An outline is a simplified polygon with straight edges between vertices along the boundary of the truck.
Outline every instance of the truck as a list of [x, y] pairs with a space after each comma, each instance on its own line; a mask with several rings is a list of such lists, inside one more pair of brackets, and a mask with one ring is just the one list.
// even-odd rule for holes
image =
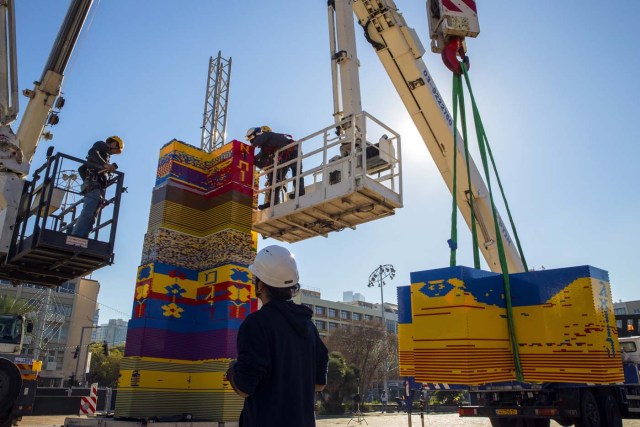
[[535, 385], [522, 383], [502, 384], [487, 384], [480, 387], [453, 386], [454, 389], [465, 389], [469, 391], [470, 404], [458, 408], [461, 417], [489, 417], [493, 426], [516, 426], [521, 425], [548, 426], [551, 419], [564, 426], [622, 426], [623, 419], [640, 417], [640, 336], [636, 335], [640, 315], [616, 315], [620, 353], [625, 383], [605, 385], [548, 383]]
[[[562, 425], [619, 427], [623, 418], [635, 418], [640, 412], [640, 378], [638, 368], [638, 348], [640, 336], [619, 337], [624, 383], [606, 385], [559, 383], [526, 383], [522, 382], [490, 383], [477, 386], [446, 384], [444, 388], [469, 390], [471, 404], [460, 408], [460, 417], [488, 417], [494, 427], [529, 426], [543, 427], [549, 425], [552, 419]], [[407, 26], [392, 0], [353, 1], [353, 9], [370, 43], [375, 49], [438, 167], [449, 189], [453, 191], [453, 150], [458, 150], [458, 159], [464, 158], [460, 145], [454, 146], [453, 135], [456, 130], [452, 119], [432, 78], [421, 59], [424, 51], [415, 31]], [[474, 37], [480, 34], [475, 1], [427, 0], [426, 5], [433, 52], [440, 53], [446, 66], [454, 73], [461, 74], [461, 64], [469, 65], [464, 37]], [[472, 223], [469, 199], [474, 198], [474, 216], [481, 230], [481, 240], [478, 244], [491, 271], [502, 272], [502, 268], [498, 261], [496, 239], [503, 239], [509, 274], [526, 271], [517, 250], [505, 228], [501, 226], [499, 236], [489, 225], [493, 220], [485, 185], [474, 163], [469, 161], [471, 189], [458, 189], [454, 196], [468, 225]], [[467, 174], [466, 165], [459, 159], [458, 170], [462, 177]], [[428, 384], [424, 387], [443, 388], [442, 384]], [[457, 141], [463, 140], [458, 133]]]
[[[415, 30], [408, 26], [393, 0], [333, 0], [328, 2], [333, 32], [337, 31], [338, 49], [332, 43], [332, 69], [339, 70], [340, 82], [334, 81], [334, 101], [337, 133], [344, 132], [352, 127], [365, 129], [356, 122], [363, 109], [360, 104], [355, 43], [347, 14], [353, 13], [365, 34], [365, 38], [374, 49], [417, 128], [469, 227], [475, 222], [479, 231], [478, 246], [491, 271], [515, 273], [527, 271], [519, 249], [487, 196], [490, 192], [472, 158], [466, 164], [462, 139], [437, 87], [422, 59], [425, 50]], [[619, 344], [623, 361], [624, 383], [595, 385], [588, 383], [531, 383], [512, 381], [505, 383], [488, 383], [476, 386], [462, 384], [430, 385], [439, 388], [469, 390], [471, 405], [460, 407], [460, 417], [488, 417], [494, 427], [529, 426], [548, 426], [552, 419], [564, 426], [594, 427], [598, 426], [617, 427], [622, 425], [622, 419], [636, 417], [640, 410], [640, 385], [637, 354], [639, 336], [621, 337]], [[427, 0], [426, 4], [431, 40], [431, 51], [441, 54], [444, 63], [453, 73], [461, 74], [463, 65], [468, 68], [470, 64], [466, 49], [465, 37], [474, 37], [480, 34], [475, 0]], [[289, 210], [259, 213], [259, 225], [273, 225], [273, 231], [265, 233], [270, 237], [278, 238], [291, 229], [277, 229], [279, 220], [288, 227], [296, 224], [296, 214], [304, 207], [292, 204]], [[470, 187], [454, 189], [454, 154], [457, 150], [457, 176], [469, 176]], [[505, 264], [500, 261], [499, 240], [504, 248]], [[295, 236], [286, 241], [294, 242], [299, 239]]]
[[21, 355], [26, 334], [33, 332], [33, 323], [25, 319], [24, 315], [10, 314], [0, 314], [0, 423], [0, 427], [7, 427], [17, 424], [23, 417], [32, 413], [35, 398], [37, 382], [37, 376], [41, 369], [43, 363], [31, 357]]
[[594, 427], [598, 426], [609, 427], [621, 427], [623, 419], [640, 417], [640, 379], [638, 367], [640, 366], [640, 336], [619, 337], [620, 348], [624, 375], [624, 383], [605, 385], [554, 383], [535, 384], [517, 383], [497, 383], [471, 387], [453, 386], [454, 389], [465, 389], [469, 391], [470, 405], [459, 407], [459, 416], [464, 417], [488, 417], [494, 427], [529, 426], [549, 426], [552, 419], [563, 426]]

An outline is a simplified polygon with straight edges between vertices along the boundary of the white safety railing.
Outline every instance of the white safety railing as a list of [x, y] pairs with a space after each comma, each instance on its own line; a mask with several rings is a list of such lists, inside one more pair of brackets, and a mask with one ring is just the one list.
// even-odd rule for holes
[[[348, 181], [353, 183], [351, 190], [355, 190], [358, 180], [366, 177], [375, 181], [397, 194], [402, 195], [402, 176], [400, 135], [366, 112], [352, 118], [347, 118], [337, 125], [332, 125], [305, 137], [297, 140], [277, 151], [274, 156], [273, 165], [258, 171], [255, 192], [258, 196], [258, 206], [267, 203], [271, 207], [292, 199], [300, 200], [299, 195], [294, 193], [294, 187], [299, 194], [298, 184], [304, 181], [306, 194], [318, 191], [327, 194], [328, 187], [338, 182]], [[294, 146], [298, 155], [289, 159], [280, 155]], [[292, 173], [292, 167], [297, 173], [295, 178]]]

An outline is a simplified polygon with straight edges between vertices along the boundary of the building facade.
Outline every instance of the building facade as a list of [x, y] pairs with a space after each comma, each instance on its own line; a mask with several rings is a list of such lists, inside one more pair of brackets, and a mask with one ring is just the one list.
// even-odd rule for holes
[[[97, 297], [100, 285], [97, 281], [83, 278], [79, 278], [50, 290], [41, 286], [31, 285], [23, 285], [15, 287], [5, 281], [0, 281], [0, 294], [13, 298], [26, 308], [27, 318], [35, 324], [34, 333], [26, 338], [22, 353], [26, 356], [37, 357], [44, 362], [38, 380], [38, 385], [44, 387], [62, 387], [73, 373], [79, 378], [83, 377], [86, 365], [88, 348], [91, 341], [91, 333], [94, 328], [94, 317], [97, 306]], [[78, 357], [74, 358], [75, 349], [79, 346]]]
[[628, 301], [624, 301], [620, 300], [620, 301], [614, 303], [614, 312], [616, 315], [623, 314], [640, 314], [640, 300]]
[[106, 341], [110, 347], [125, 344], [128, 325], [128, 321], [121, 319], [110, 319], [108, 323], [102, 324], [96, 329], [96, 337], [95, 341], [100, 342]]
[[[351, 297], [351, 300], [346, 302], [335, 302], [322, 299], [320, 291], [316, 290], [301, 289], [298, 295], [294, 300], [296, 303], [304, 305], [310, 308], [313, 312], [313, 320], [321, 337], [325, 338], [333, 331], [341, 327], [352, 328], [362, 327], [371, 322], [381, 323], [382, 315], [380, 304], [369, 303], [361, 299], [357, 299], [353, 298], [353, 294], [345, 293], [347, 298]], [[387, 331], [390, 333], [397, 334], [397, 305], [385, 303], [385, 316]]]
[[640, 334], [640, 300], [626, 301], [618, 300], [620, 301], [614, 303], [614, 311], [616, 318], [616, 325], [618, 329], [618, 335], [621, 337], [634, 336]]

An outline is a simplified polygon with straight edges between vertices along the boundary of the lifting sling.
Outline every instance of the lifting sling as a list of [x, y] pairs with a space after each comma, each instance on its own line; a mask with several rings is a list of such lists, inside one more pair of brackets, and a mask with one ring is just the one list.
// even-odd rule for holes
[[[516, 379], [524, 382], [518, 348], [518, 342], [516, 336], [513, 315], [509, 274], [493, 197], [488, 161], [490, 158], [494, 173], [506, 208], [517, 246], [525, 271], [528, 269], [516, 229], [497, 170], [496, 166], [473, 93], [471, 86], [467, 68], [465, 62], [460, 62], [472, 105], [474, 122], [484, 173], [487, 183], [492, 211], [500, 264], [503, 277], [508, 327], [515, 366]], [[471, 209], [471, 216], [474, 258], [474, 268], [479, 269], [480, 265], [477, 233], [469, 168], [469, 155], [467, 139], [466, 117], [464, 103], [464, 92], [461, 75], [453, 73], [453, 88], [454, 120], [453, 131], [454, 139], [453, 162], [453, 195], [451, 229], [451, 237], [448, 241], [451, 253], [449, 262], [452, 267], [456, 265], [457, 238], [457, 203], [456, 199], [457, 189], [457, 127], [458, 105], [460, 108], [460, 112], [465, 158], [467, 169], [467, 194]]]

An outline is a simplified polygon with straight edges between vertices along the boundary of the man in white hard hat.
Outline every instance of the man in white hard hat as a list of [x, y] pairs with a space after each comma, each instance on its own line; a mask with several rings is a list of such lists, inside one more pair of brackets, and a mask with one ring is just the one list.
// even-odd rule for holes
[[264, 304], [260, 310], [249, 315], [240, 327], [237, 339], [238, 359], [230, 365], [227, 376], [234, 390], [245, 399], [240, 419], [240, 427], [315, 427], [314, 402], [315, 392], [323, 389], [327, 380], [328, 352], [312, 320], [312, 311], [307, 307], [290, 302], [300, 289], [299, 278], [296, 261], [287, 249], [276, 245], [264, 248], [257, 254], [254, 263], [248, 267], [253, 274], [257, 295]]

